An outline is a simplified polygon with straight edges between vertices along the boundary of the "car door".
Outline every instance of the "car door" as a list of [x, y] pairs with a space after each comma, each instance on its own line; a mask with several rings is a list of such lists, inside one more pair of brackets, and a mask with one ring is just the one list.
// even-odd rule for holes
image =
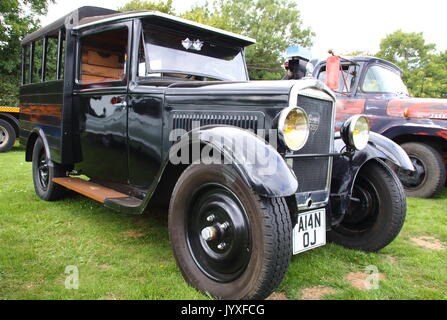
[[80, 35], [77, 48], [78, 62], [73, 101], [74, 106], [77, 110], [79, 121], [79, 132], [82, 161], [76, 165], [76, 169], [89, 177], [120, 183], [127, 183], [128, 177], [127, 148], [127, 97], [129, 42], [132, 27], [132, 23], [120, 23], [98, 27], [84, 32]]
[[391, 72], [391, 70], [386, 66], [376, 62], [370, 62], [363, 67], [362, 77], [360, 80], [356, 96], [360, 99], [364, 101], [364, 112], [368, 117], [371, 128], [371, 130], [380, 133], [388, 127], [390, 122], [394, 121], [387, 113], [387, 105], [390, 100], [396, 97], [396, 94], [391, 92], [387, 92], [381, 76], [383, 72]]

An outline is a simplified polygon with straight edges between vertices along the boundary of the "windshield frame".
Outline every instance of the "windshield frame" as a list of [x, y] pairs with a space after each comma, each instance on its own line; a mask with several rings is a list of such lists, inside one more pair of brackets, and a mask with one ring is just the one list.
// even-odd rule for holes
[[[147, 75], [137, 77], [141, 80], [149, 79], [172, 78], [167, 75], [165, 76], [162, 74], [177, 74], [200, 77], [211, 79], [219, 81], [249, 81], [248, 69], [246, 64], [245, 55], [245, 47], [234, 46], [233, 48], [237, 48], [239, 52], [234, 59], [240, 59], [242, 63], [241, 68], [243, 68], [241, 75], [243, 74], [245, 78], [243, 79], [233, 79], [227, 78], [214, 74], [210, 73], [196, 72], [185, 71], [185, 70], [168, 69], [150, 70], [150, 61], [151, 55], [150, 50], [148, 50], [148, 44], [153, 45], [146, 41], [145, 28], [144, 24], [142, 22], [140, 38], [143, 44], [144, 53], [146, 68]], [[189, 80], [193, 82], [193, 79], [181, 78], [177, 78], [181, 81]], [[170, 32], [174, 32], [170, 27], [165, 31]], [[161, 47], [173, 50], [175, 50], [168, 47], [160, 46]], [[157, 74], [161, 74], [163, 76], [157, 76]], [[179, 32], [180, 35], [184, 32]], [[191, 54], [195, 54], [192, 51]]]
[[[361, 92], [365, 94], [397, 94], [404, 95], [409, 97], [410, 95], [407, 87], [403, 81], [401, 76], [401, 72], [384, 64], [380, 63], [371, 63], [373, 64], [368, 64], [364, 73], [363, 73], [361, 81], [358, 87]], [[378, 67], [383, 69], [396, 75], [400, 80], [403, 86], [404, 89], [405, 87], [405, 92], [387, 91], [370, 91], [364, 90], [364, 86], [367, 76], [367, 75], [371, 68], [373, 68], [374, 67]]]

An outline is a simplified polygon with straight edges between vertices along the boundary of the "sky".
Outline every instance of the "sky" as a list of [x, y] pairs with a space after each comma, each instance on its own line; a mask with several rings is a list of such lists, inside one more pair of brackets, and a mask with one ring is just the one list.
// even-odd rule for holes
[[[311, 28], [316, 34], [313, 40], [314, 44], [311, 49], [314, 57], [325, 56], [328, 49], [332, 49], [338, 54], [361, 51], [373, 54], [379, 50], [380, 40], [396, 30], [401, 29], [405, 32], [423, 32], [427, 42], [436, 44], [438, 50], [447, 50], [447, 41], [445, 33], [447, 29], [447, 19], [446, 14], [447, 0], [375, 0], [371, 1], [359, 0], [295, 0], [300, 11], [304, 26]], [[56, 4], [49, 5], [48, 14], [41, 19], [42, 25], [46, 25], [81, 6], [97, 6], [115, 9], [130, 0], [56, 0]], [[174, 5], [178, 12], [183, 12], [190, 8], [193, 4], [206, 2], [202, 0], [174, 0]]]

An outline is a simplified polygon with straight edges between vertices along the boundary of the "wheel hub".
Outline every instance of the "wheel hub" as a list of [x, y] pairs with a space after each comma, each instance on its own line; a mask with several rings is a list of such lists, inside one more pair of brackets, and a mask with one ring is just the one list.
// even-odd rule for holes
[[46, 157], [43, 153], [43, 155], [41, 155], [40, 160], [38, 166], [39, 181], [40, 181], [42, 187], [45, 189], [47, 188], [49, 181], [49, 168]]
[[1, 127], [0, 128], [0, 145], [1, 145], [7, 141], [9, 136], [7, 130], [5, 128]]
[[218, 231], [216, 227], [212, 226], [213, 227], [207, 227], [202, 230], [201, 235], [202, 239], [206, 241], [211, 241], [216, 239], [218, 234]]
[[370, 180], [360, 176], [356, 182], [354, 188], [350, 206], [342, 222], [342, 224], [346, 231], [357, 233], [362, 232], [370, 227], [376, 219], [380, 208], [380, 201], [379, 194], [374, 184]]
[[410, 158], [415, 169], [415, 171], [410, 171], [399, 169], [397, 173], [399, 178], [405, 187], [410, 188], [414, 188], [420, 185], [421, 185], [425, 178], [425, 174], [426, 172], [424, 163], [418, 158], [414, 156], [410, 156]]
[[244, 209], [238, 199], [231, 191], [224, 187], [219, 185], [211, 185], [196, 192], [188, 217], [187, 232], [189, 249], [197, 265], [206, 275], [214, 280], [221, 282], [228, 282], [234, 280], [245, 270], [251, 255], [251, 248], [249, 226], [247, 217]]

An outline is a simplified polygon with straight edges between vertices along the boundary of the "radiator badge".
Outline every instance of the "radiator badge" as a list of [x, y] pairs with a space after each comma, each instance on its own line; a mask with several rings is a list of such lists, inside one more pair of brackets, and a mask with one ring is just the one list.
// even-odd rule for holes
[[310, 113], [312, 114], [308, 114], [308, 116], [310, 131], [314, 134], [315, 134], [319, 127], [320, 121], [320, 115], [316, 113]]

